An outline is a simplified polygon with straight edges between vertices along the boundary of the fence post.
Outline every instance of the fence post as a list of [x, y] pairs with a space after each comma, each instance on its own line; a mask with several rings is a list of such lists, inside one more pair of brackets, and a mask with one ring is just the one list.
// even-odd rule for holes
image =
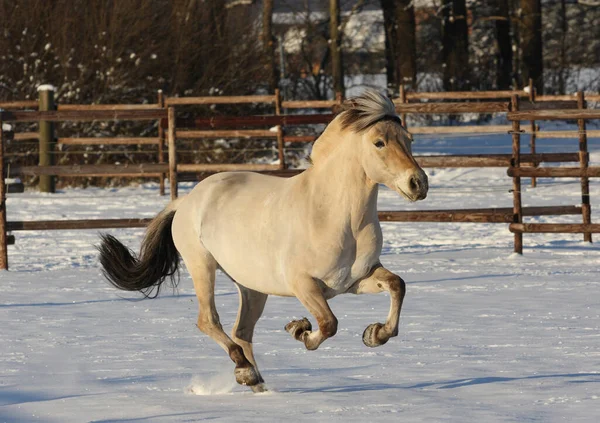
[[[531, 121], [530, 130], [531, 130], [530, 141], [531, 154], [534, 155], [536, 152], [536, 124], [534, 120]], [[531, 103], [535, 103], [535, 89], [533, 85], [533, 79], [529, 78], [529, 100]], [[531, 187], [537, 187], [537, 181], [536, 177], [531, 177]], [[538, 167], [537, 163], [534, 163], [534, 167]]]
[[[401, 83], [400, 86], [399, 96], [401, 104], [407, 103], [407, 100], [405, 87], [404, 83]], [[403, 125], [406, 129], [408, 128], [406, 120], [406, 113], [402, 113], [404, 114], [401, 114], [401, 120]]]
[[[164, 144], [165, 138], [164, 129], [162, 126], [160, 119], [158, 122], [158, 163], [161, 164], [165, 163], [164, 160]], [[165, 179], [166, 175], [162, 172], [159, 178], [159, 193], [161, 196], [165, 196]], [[164, 109], [165, 106], [163, 93], [162, 90], [158, 90], [158, 98], [157, 102], [159, 108]]]
[[[42, 120], [39, 123], [39, 166], [49, 166], [54, 164], [54, 150], [55, 146], [54, 123]], [[54, 87], [50, 85], [42, 85], [38, 87], [39, 99], [39, 111], [47, 111], [56, 110], [54, 99]], [[55, 183], [56, 177], [53, 175], [39, 175], [39, 192], [55, 193]]]
[[[522, 223], [521, 183], [520, 177], [514, 175], [512, 187], [513, 195], [513, 223]], [[517, 169], [520, 167], [520, 121], [516, 120], [512, 122], [512, 157], [511, 166]], [[523, 232], [514, 232], [514, 253], [523, 254]], [[519, 99], [518, 95], [513, 95], [511, 99], [511, 111], [518, 111], [519, 107]]]
[[0, 116], [0, 270], [8, 270], [7, 236], [6, 225], [6, 188], [5, 181], [4, 158], [4, 136], [2, 128], [2, 120]]
[[[587, 149], [587, 144], [586, 123], [585, 119], [578, 119], [579, 143], [579, 157], [581, 169], [588, 169], [589, 157]], [[581, 179], [582, 201], [582, 216], [584, 224], [591, 224], [591, 208], [589, 190], [589, 177], [582, 175]], [[583, 91], [578, 91], [577, 94], [578, 109], [585, 109], [586, 107], [584, 95]], [[584, 232], [584, 242], [592, 242], [592, 234], [589, 232]]]
[[171, 196], [171, 200], [176, 199], [178, 195], [177, 174], [176, 142], [176, 124], [175, 111], [174, 107], [168, 107], [168, 129], [167, 133], [168, 141], [169, 167], [169, 176]]
[[[284, 135], [284, 131], [282, 125], [277, 125], [277, 137], [278, 151], [279, 165], [279, 169], [286, 169], [285, 159], [284, 148], [284, 143], [283, 139]], [[279, 89], [275, 89], [275, 115], [281, 115], [281, 97]]]

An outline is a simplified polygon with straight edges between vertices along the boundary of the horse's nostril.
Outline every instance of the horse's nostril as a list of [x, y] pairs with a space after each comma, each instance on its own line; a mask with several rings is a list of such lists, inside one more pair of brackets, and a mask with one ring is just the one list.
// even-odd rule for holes
[[411, 178], [409, 183], [412, 191], [415, 191], [419, 189], [419, 179], [414, 176], [412, 177]]

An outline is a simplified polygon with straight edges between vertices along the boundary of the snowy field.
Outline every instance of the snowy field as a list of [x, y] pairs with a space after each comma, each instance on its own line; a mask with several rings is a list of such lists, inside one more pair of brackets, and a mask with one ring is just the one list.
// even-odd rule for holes
[[[296, 299], [271, 297], [255, 333], [255, 349], [260, 369], [271, 391], [257, 396], [234, 382], [233, 365], [222, 349], [195, 328], [197, 306], [190, 278], [184, 271], [178, 293], [167, 292], [156, 300], [132, 301], [141, 297], [115, 290], [102, 279], [93, 245], [98, 242], [97, 231], [18, 232], [16, 245], [9, 247], [10, 272], [0, 272], [0, 422], [192, 422], [206, 420], [241, 422], [285, 421], [522, 422], [596, 422], [600, 413], [600, 244], [583, 244], [581, 235], [524, 235], [525, 255], [512, 255], [512, 237], [505, 224], [385, 223], [383, 264], [406, 279], [408, 291], [401, 319], [400, 335], [380, 348], [365, 348], [360, 337], [365, 327], [386, 317], [390, 301], [386, 295], [340, 296], [330, 303], [340, 322], [338, 334], [315, 351], [308, 351], [282, 329], [289, 320], [308, 315]], [[53, 196], [30, 192], [8, 196], [8, 220], [91, 218], [152, 217], [168, 202], [159, 196], [156, 183], [116, 189], [67, 189]], [[472, 207], [511, 207], [512, 197], [505, 169], [429, 170], [431, 190], [426, 201], [410, 205], [386, 188], [380, 192], [380, 209], [434, 209]], [[538, 188], [532, 189], [524, 179], [523, 205], [578, 205], [581, 200], [578, 179], [540, 179]], [[237, 312], [237, 293], [231, 282], [219, 274], [216, 299], [223, 323], [229, 330]], [[423, 153], [445, 153], [455, 139], [418, 138], [414, 150]], [[472, 139], [485, 152], [510, 153], [509, 140], [492, 137]], [[600, 223], [600, 180], [591, 180], [592, 220]], [[134, 249], [140, 244], [141, 229], [111, 231]], [[576, 151], [576, 140], [557, 140], [546, 149], [540, 140], [540, 151]], [[580, 222], [581, 216], [529, 219], [540, 222]], [[598, 143], [591, 142], [594, 165], [600, 161]], [[184, 194], [192, 185], [183, 185]]]

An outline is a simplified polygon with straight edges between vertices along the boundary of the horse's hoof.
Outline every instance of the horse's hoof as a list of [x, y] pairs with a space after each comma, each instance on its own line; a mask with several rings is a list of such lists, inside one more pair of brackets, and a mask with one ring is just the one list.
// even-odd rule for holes
[[380, 323], [375, 323], [368, 326], [365, 330], [363, 334], [363, 343], [368, 347], [375, 347], [380, 346], [386, 343], [389, 338], [383, 340], [379, 339], [377, 335], [384, 325]]
[[250, 387], [254, 393], [260, 393], [267, 392], [269, 391], [264, 383], [259, 383]]
[[236, 367], [235, 372], [236, 382], [241, 385], [253, 387], [264, 382], [256, 370], [252, 367]]
[[301, 334], [307, 331], [312, 331], [312, 326], [309, 320], [305, 317], [300, 320], [296, 320], [289, 323], [285, 326], [285, 330], [293, 336], [297, 340], [301, 340]]

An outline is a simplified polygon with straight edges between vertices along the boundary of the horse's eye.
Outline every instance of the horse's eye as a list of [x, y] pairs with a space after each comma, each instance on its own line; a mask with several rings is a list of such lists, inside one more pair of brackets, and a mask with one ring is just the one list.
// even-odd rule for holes
[[374, 144], [378, 149], [382, 149], [381, 148], [385, 147], [385, 143], [381, 140], [379, 140]]

